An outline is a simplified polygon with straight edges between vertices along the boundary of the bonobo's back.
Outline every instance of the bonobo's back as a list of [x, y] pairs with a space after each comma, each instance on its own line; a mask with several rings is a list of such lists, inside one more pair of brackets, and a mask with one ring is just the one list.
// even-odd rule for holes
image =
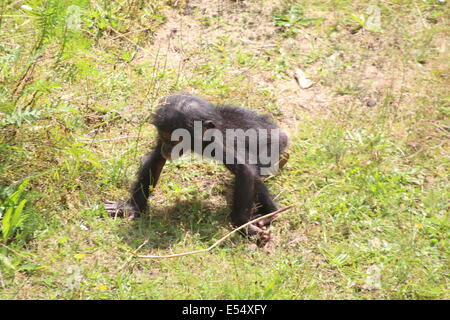
[[278, 128], [278, 126], [269, 120], [268, 116], [259, 114], [251, 110], [242, 107], [228, 106], [218, 106], [217, 109], [222, 119], [226, 119], [226, 128], [239, 128], [243, 129], [256, 128]]
[[[215, 106], [211, 104], [203, 98], [189, 94], [177, 94], [166, 97], [161, 100], [159, 109], [155, 113], [153, 122], [158, 128], [168, 132], [171, 132], [179, 128], [184, 128], [192, 131], [194, 125], [194, 121], [205, 121], [212, 122], [216, 128], [223, 132], [227, 129], [244, 129], [242, 130], [255, 129], [257, 130], [264, 129], [268, 130], [269, 137], [272, 129], [278, 129], [280, 128], [265, 115], [261, 115], [252, 110], [241, 107], [223, 105]], [[279, 149], [281, 153], [286, 148], [288, 139], [286, 133], [280, 129], [279, 142]], [[267, 143], [270, 144], [270, 137]]]
[[[256, 154], [258, 173], [264, 175], [275, 173], [278, 167], [283, 167], [287, 160], [288, 156], [286, 150], [288, 143], [288, 137], [286, 133], [270, 120], [268, 116], [259, 114], [251, 110], [242, 107], [224, 106], [218, 106], [217, 110], [223, 120], [222, 123], [221, 131], [228, 129], [240, 129], [244, 130], [244, 136], [246, 135], [245, 131], [257, 130], [256, 141], [251, 139], [252, 134], [245, 138], [245, 147], [247, 155], [251, 150], [250, 143], [258, 143], [258, 148], [254, 149], [268, 157], [273, 156], [272, 151], [276, 152], [279, 156], [273, 161], [278, 162], [278, 166], [265, 172], [263, 168], [270, 168], [274, 163], [265, 164], [260, 157], [260, 153]], [[266, 130], [266, 133], [261, 136], [260, 130]], [[278, 132], [272, 132], [273, 129], [278, 129]], [[261, 140], [261, 137], [266, 137], [266, 140]], [[225, 146], [228, 143], [224, 141]]]

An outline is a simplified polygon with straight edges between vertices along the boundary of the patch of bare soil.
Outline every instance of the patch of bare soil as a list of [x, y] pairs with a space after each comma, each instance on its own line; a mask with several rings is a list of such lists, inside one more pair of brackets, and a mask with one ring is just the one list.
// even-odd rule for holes
[[[265, 50], [272, 50], [275, 57], [285, 53], [298, 53], [302, 56], [317, 52], [323, 52], [316, 62], [302, 66], [300, 61], [289, 61], [288, 70], [284, 77], [276, 76], [275, 71], [257, 66], [236, 67], [227, 71], [231, 81], [236, 76], [245, 76], [249, 85], [247, 101], [256, 99], [255, 104], [264, 109], [265, 100], [258, 97], [263, 90], [270, 92], [281, 114], [280, 119], [284, 128], [293, 135], [299, 123], [305, 116], [330, 116], [333, 111], [329, 106], [338, 105], [344, 108], [349, 105], [371, 108], [381, 104], [388, 93], [399, 94], [404, 99], [408, 99], [408, 81], [416, 71], [414, 67], [409, 66], [394, 57], [386, 58], [396, 48], [400, 49], [397, 38], [381, 39], [377, 34], [367, 32], [363, 29], [353, 33], [342, 28], [334, 37], [322, 38], [315, 36], [306, 29], [301, 32], [294, 38], [283, 38], [277, 31], [271, 14], [281, 6], [281, 1], [274, 1], [269, 5], [260, 6], [256, 1], [212, 1], [190, 0], [183, 10], [168, 9], [165, 13], [167, 20], [156, 32], [153, 45], [140, 53], [133, 63], [151, 62], [161, 71], [169, 69], [188, 78], [193, 77], [198, 67], [202, 65], [214, 64], [209, 50], [223, 38], [227, 37], [226, 45], [232, 45], [232, 52], [226, 48], [230, 56], [239, 51], [258, 56]], [[302, 88], [294, 78], [295, 68], [300, 68], [314, 82], [310, 88]], [[340, 47], [339, 51], [329, 49], [334, 47]], [[193, 87], [185, 90], [195, 93]], [[245, 96], [238, 99], [245, 100]]]
[[[244, 50], [258, 55], [261, 50], [279, 48], [286, 50], [301, 50], [306, 51], [311, 48], [311, 42], [305, 37], [299, 37], [295, 39], [282, 39], [277, 33], [276, 27], [271, 18], [271, 13], [280, 6], [281, 1], [274, 1], [269, 5], [261, 7], [255, 2], [243, 2], [225, 1], [213, 2], [196, 0], [189, 2], [185, 9], [180, 11], [170, 9], [165, 12], [168, 21], [156, 31], [153, 45], [140, 53], [133, 63], [153, 62], [157, 68], [172, 69], [188, 77], [192, 75], [197, 66], [208, 63], [208, 48], [224, 36], [228, 37], [236, 50]], [[309, 89], [301, 89], [293, 76], [289, 79], [278, 79], [274, 77], [274, 72], [270, 70], [250, 69], [244, 69], [238, 70], [232, 70], [229, 74], [243, 74], [247, 77], [249, 82], [255, 84], [255, 90], [265, 89], [275, 93], [274, 99], [282, 114], [281, 120], [288, 131], [293, 131], [305, 112], [314, 113], [319, 110], [324, 110], [332, 97], [330, 91], [316, 83]]]

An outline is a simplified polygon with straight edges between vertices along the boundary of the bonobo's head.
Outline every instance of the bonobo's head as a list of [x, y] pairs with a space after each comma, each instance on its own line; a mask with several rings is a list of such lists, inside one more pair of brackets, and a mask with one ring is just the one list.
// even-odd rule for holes
[[214, 128], [217, 120], [219, 121], [215, 107], [202, 98], [187, 94], [179, 94], [163, 98], [159, 107], [154, 115], [153, 124], [157, 127], [159, 138], [162, 143], [161, 150], [163, 157], [168, 160], [171, 160], [172, 149], [182, 140], [172, 141], [171, 137], [173, 132], [178, 129], [185, 129], [189, 131], [192, 140], [190, 145], [193, 145], [194, 137], [194, 121], [201, 121], [203, 129]]

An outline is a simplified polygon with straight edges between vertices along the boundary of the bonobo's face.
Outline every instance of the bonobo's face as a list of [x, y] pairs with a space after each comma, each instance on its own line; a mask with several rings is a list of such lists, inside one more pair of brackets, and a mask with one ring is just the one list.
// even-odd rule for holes
[[163, 157], [167, 160], [172, 160], [172, 150], [177, 144], [181, 142], [181, 138], [179, 141], [171, 141], [171, 133], [158, 129], [158, 133], [160, 141], [162, 142], [161, 151]]

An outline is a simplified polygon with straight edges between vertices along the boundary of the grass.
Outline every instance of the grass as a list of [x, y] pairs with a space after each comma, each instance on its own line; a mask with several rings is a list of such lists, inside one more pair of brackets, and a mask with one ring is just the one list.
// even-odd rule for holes
[[[7, 299], [449, 299], [449, 133], [448, 4], [440, 1], [375, 1], [352, 1], [193, 1], [5, 0], [0, 2], [0, 298]], [[290, 135], [290, 159], [284, 170], [267, 181], [280, 206], [295, 205], [273, 225], [274, 240], [263, 249], [236, 235], [208, 254], [156, 261], [141, 261], [130, 254], [142, 245], [139, 254], [166, 254], [205, 248], [231, 229], [227, 218], [233, 177], [220, 166], [183, 159], [167, 164], [159, 186], [150, 200], [149, 214], [135, 221], [108, 219], [102, 206], [103, 199], [124, 199], [141, 156], [151, 148], [156, 134], [147, 119], [160, 97], [182, 91], [202, 95], [214, 102], [243, 105], [272, 116]], [[315, 84], [305, 91], [297, 85], [292, 74], [295, 67], [304, 70]]]

